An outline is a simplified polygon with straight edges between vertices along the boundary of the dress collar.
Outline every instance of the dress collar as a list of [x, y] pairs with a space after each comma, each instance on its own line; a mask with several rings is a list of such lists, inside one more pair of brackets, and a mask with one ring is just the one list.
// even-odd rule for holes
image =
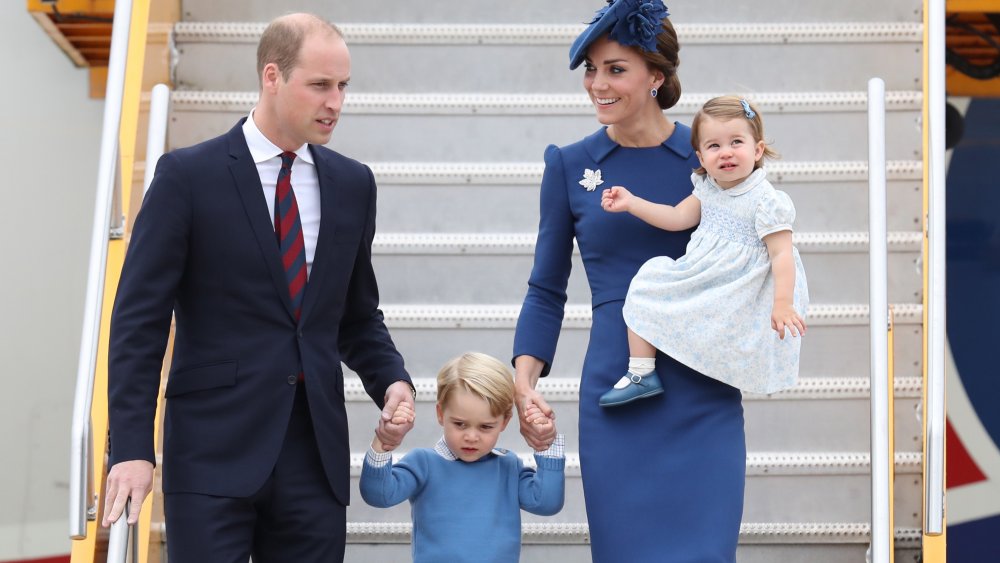
[[706, 182], [714, 188], [723, 192], [731, 197], [736, 197], [747, 193], [762, 183], [766, 178], [766, 170], [762, 167], [755, 170], [746, 178], [740, 183], [730, 188], [726, 189], [721, 188], [711, 176], [707, 174], [701, 177]]
[[[434, 451], [443, 458], [450, 461], [457, 461], [458, 457], [449, 449], [443, 435], [434, 446]], [[507, 450], [500, 448], [492, 448], [491, 453], [498, 456], [502, 456], [506, 454]]]
[[[584, 138], [583, 143], [587, 151], [595, 162], [600, 162], [604, 159], [616, 148], [621, 146], [611, 139], [607, 132], [606, 126]], [[690, 145], [690, 127], [674, 121], [675, 128], [671, 135], [661, 144], [682, 158], [686, 159], [690, 157], [693, 151]]]

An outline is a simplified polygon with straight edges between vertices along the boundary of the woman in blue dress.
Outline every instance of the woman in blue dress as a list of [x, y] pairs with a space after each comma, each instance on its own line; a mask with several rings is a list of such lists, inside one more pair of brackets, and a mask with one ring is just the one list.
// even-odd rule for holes
[[608, 214], [601, 208], [602, 185], [628, 185], [637, 196], [673, 206], [692, 193], [690, 174], [699, 164], [690, 142], [690, 129], [663, 116], [680, 99], [677, 38], [661, 0], [615, 0], [602, 10], [570, 48], [570, 69], [585, 64], [584, 84], [603, 127], [586, 138], [565, 147], [548, 146], [541, 189], [541, 216], [534, 264], [514, 339], [517, 403], [522, 434], [534, 449], [545, 449], [555, 438], [523, 415], [534, 405], [547, 415], [552, 411], [534, 386], [550, 370], [563, 318], [574, 237], [580, 250], [592, 295], [592, 327], [580, 385], [580, 460], [594, 562], [734, 562], [743, 505], [746, 451], [740, 390], [703, 375], [660, 353], [655, 366], [665, 392], [660, 395], [613, 409], [599, 407], [599, 396], [614, 385], [627, 368], [628, 346], [622, 310], [629, 284], [641, 265], [654, 256], [681, 257], [692, 231], [672, 232], [657, 229], [628, 214]]

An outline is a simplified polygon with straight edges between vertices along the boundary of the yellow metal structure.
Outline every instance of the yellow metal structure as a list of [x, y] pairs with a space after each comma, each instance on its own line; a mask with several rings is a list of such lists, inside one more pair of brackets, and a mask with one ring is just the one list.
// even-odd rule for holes
[[89, 68], [90, 76], [90, 97], [95, 98], [103, 97], [106, 82], [108, 59], [110, 51], [111, 31], [115, 0], [59, 0], [46, 2], [41, 0], [26, 0], [28, 11], [56, 44], [63, 50], [76, 66]]
[[[119, 191], [123, 215], [129, 216], [138, 131], [149, 18], [150, 0], [133, 0], [119, 137]], [[91, 418], [92, 422], [95, 455], [93, 473], [97, 478], [94, 488], [98, 494], [98, 521], [103, 515], [105, 476], [107, 471], [104, 460], [107, 447], [108, 414], [107, 393], [107, 344], [109, 340], [110, 318], [121, 268], [124, 261], [127, 238], [109, 241], [104, 296]], [[75, 563], [91, 563], [102, 548], [97, 541], [99, 522], [90, 522], [87, 528], [87, 539], [73, 542], [71, 561]], [[140, 516], [139, 561], [144, 563], [148, 559], [149, 545], [150, 516], [152, 512], [152, 499], [150, 495], [143, 504]], [[81, 2], [75, 4], [100, 4], [103, 2]]]
[[[923, 228], [922, 261], [925, 266], [923, 270], [923, 316], [922, 320], [923, 332], [922, 369], [923, 380], [922, 387], [925, 391], [922, 400], [922, 412], [927, 413], [927, 399], [928, 361], [927, 356], [929, 273], [929, 252], [928, 223], [930, 195], [929, 176], [931, 165], [929, 158], [930, 132], [928, 127], [930, 110], [928, 103], [929, 97], [929, 57], [928, 14], [929, 10], [928, 1], [924, 1], [924, 26], [923, 97], [922, 120], [923, 125], [922, 140], [922, 158], [923, 172], [922, 189], [923, 193], [922, 214], [924, 218]], [[942, 534], [935, 535], [922, 534], [922, 563], [945, 563], [947, 559], [946, 554], [947, 521], [942, 524]], [[927, 483], [927, 462], [925, 454], [923, 460], [922, 483]], [[922, 451], [927, 452], [927, 435], [924, 431]], [[926, 514], [927, 497], [924, 492], [922, 513]], [[947, 3], [949, 10], [955, 2], [951, 0]]]
[[[949, 20], [972, 27], [988, 35], [995, 41], [1000, 43], [1000, 32], [986, 19], [985, 14], [1000, 13], [1000, 0], [947, 0], [946, 9]], [[978, 65], [991, 64], [1000, 59], [1000, 51], [976, 35], [956, 27], [948, 27], [946, 41], [947, 47], [957, 53], [970, 62]], [[948, 65], [946, 72], [948, 94], [954, 96], [995, 97], [1000, 96], [1000, 77], [981, 79], [971, 77]]]

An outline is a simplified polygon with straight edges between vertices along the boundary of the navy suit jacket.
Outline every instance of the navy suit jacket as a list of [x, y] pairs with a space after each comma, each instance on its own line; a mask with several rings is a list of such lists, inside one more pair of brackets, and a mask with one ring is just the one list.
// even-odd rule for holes
[[321, 221], [316, 250], [299, 321], [295, 321], [277, 243], [256, 168], [242, 132], [242, 121], [223, 136], [163, 155], [132, 232], [112, 315], [109, 358], [110, 463], [139, 459], [155, 462], [153, 424], [161, 370], [172, 314], [175, 319], [175, 339], [165, 395], [163, 491], [240, 497], [254, 494], [268, 477], [281, 449], [295, 394], [295, 378], [303, 373], [316, 439], [326, 475], [339, 501], [349, 502], [349, 446], [341, 361], [360, 374], [369, 395], [381, 407], [387, 387], [398, 380], [410, 381], [383, 321], [371, 258], [371, 246], [375, 229], [376, 187], [370, 168], [325, 148], [309, 145], [316, 164], [321, 196]]

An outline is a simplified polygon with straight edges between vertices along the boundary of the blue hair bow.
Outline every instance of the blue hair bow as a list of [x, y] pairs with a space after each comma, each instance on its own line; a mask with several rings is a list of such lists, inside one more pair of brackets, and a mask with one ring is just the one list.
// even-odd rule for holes
[[739, 99], [740, 103], [742, 106], [746, 116], [748, 119], [752, 119], [757, 115], [751, 108], [748, 101], [745, 99]]

